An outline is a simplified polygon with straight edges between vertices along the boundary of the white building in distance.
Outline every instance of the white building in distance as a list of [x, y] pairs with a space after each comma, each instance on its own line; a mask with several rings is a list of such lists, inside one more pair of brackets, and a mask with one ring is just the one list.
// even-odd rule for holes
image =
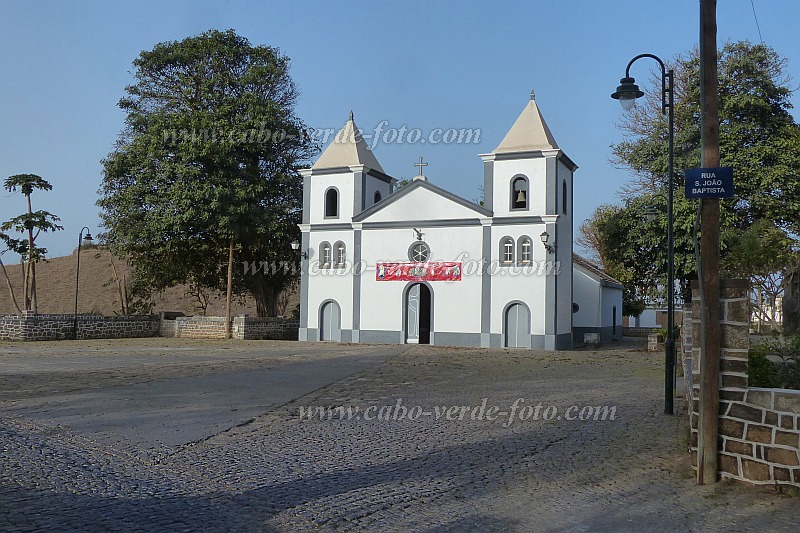
[[573, 224], [572, 205], [574, 162], [559, 148], [541, 114], [533, 95], [497, 149], [480, 156], [484, 166], [484, 206], [464, 199], [432, 184], [422, 172], [408, 185], [396, 189], [397, 181], [385, 172], [360, 135], [351, 114], [343, 128], [310, 169], [303, 170], [303, 196], [300, 340], [375, 343], [426, 343], [438, 345], [551, 349], [571, 349], [573, 336]]

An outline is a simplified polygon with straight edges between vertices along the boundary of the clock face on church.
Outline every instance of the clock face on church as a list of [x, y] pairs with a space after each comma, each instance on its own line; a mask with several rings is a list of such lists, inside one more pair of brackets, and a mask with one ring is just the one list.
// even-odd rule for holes
[[410, 247], [408, 253], [409, 259], [414, 262], [424, 262], [428, 260], [430, 253], [430, 249], [425, 242], [414, 242]]

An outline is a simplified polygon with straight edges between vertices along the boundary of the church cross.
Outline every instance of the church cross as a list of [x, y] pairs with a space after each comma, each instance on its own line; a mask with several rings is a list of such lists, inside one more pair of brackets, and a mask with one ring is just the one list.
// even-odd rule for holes
[[419, 161], [420, 162], [413, 165], [419, 167], [419, 175], [422, 176], [423, 174], [423, 168], [424, 166], [428, 166], [428, 163], [423, 163], [423, 158], [424, 157], [420, 156]]

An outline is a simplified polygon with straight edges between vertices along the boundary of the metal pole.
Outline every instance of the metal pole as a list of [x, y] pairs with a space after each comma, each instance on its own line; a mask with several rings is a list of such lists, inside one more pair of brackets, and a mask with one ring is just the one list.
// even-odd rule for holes
[[674, 164], [674, 70], [667, 71], [665, 64], [659, 57], [652, 54], [639, 54], [628, 63], [626, 70], [626, 77], [630, 77], [630, 69], [634, 62], [641, 58], [651, 58], [658, 62], [662, 75], [662, 113], [666, 112], [668, 116], [668, 170], [667, 183], [668, 187], [667, 202], [668, 219], [667, 238], [668, 254], [667, 277], [668, 319], [665, 347], [664, 412], [670, 415], [674, 414], [674, 387], [675, 359], [674, 318], [674, 238], [673, 234], [674, 218], [673, 214]]
[[665, 414], [673, 415], [674, 411], [674, 374], [676, 357], [675, 342], [674, 311], [674, 217], [673, 211], [674, 189], [674, 76], [673, 69], [663, 75], [668, 83], [668, 124], [669, 130], [668, 137], [669, 141], [668, 154], [668, 193], [667, 197], [668, 223], [667, 233], [668, 247], [667, 291], [668, 305], [668, 334], [665, 343]]
[[79, 233], [77, 256], [76, 278], [75, 287], [75, 303], [73, 321], [73, 336], [76, 341], [78, 338], [78, 300], [79, 282], [80, 260], [81, 244], [83, 236], [83, 229], [89, 231], [87, 227], [83, 227]]

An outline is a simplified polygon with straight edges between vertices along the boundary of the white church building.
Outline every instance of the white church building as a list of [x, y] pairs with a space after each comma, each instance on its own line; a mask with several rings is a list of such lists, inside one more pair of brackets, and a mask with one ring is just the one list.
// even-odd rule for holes
[[420, 173], [410, 184], [397, 188], [397, 181], [385, 172], [360, 135], [352, 116], [310, 169], [303, 170], [303, 214], [301, 232], [300, 340], [398, 344], [407, 343], [485, 347], [512, 347], [554, 350], [571, 348], [573, 340], [573, 302], [582, 297], [573, 294], [573, 226], [572, 203], [574, 162], [560, 149], [543, 118], [533, 96], [496, 150], [480, 156], [484, 167], [484, 206], [465, 200], [437, 186]]

